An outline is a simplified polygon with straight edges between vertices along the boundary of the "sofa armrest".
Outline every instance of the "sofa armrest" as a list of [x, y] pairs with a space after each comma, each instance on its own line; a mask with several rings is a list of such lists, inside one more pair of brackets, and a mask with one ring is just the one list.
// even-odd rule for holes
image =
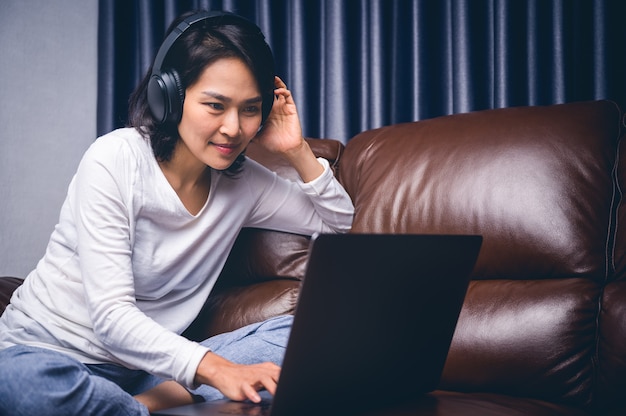
[[2, 314], [9, 303], [11, 297], [13, 293], [22, 283], [23, 279], [15, 277], [0, 277], [0, 316]]
[[[290, 164], [287, 160], [275, 154], [273, 154], [255, 142], [251, 142], [246, 151], [246, 155], [251, 158], [272, 170], [282, 177], [292, 180], [298, 178], [297, 172]], [[331, 139], [307, 138], [306, 140], [315, 156], [325, 158], [329, 163], [332, 170], [337, 173], [338, 168], [341, 156], [344, 150], [344, 145], [337, 140]]]

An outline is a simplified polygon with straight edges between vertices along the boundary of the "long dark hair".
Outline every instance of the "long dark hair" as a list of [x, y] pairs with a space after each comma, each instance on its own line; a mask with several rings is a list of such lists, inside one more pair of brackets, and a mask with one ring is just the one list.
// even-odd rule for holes
[[[222, 58], [239, 58], [251, 69], [263, 97], [262, 108], [262, 123], [268, 117], [273, 101], [274, 75], [274, 63], [272, 53], [259, 29], [253, 23], [240, 19], [207, 19], [188, 28], [173, 44], [164, 60], [162, 67], [174, 69], [179, 75], [183, 90], [188, 86], [194, 84], [207, 66]], [[170, 161], [176, 144], [180, 138], [176, 122], [159, 124], [150, 110], [147, 98], [147, 91], [152, 69], [151, 67], [129, 98], [129, 117], [128, 126], [136, 128], [142, 136], [150, 140], [153, 152], [158, 161]], [[241, 170], [245, 159], [242, 153], [225, 172], [234, 175]], [[185, 19], [200, 12], [196, 11], [186, 13], [175, 19], [167, 30], [166, 37]]]

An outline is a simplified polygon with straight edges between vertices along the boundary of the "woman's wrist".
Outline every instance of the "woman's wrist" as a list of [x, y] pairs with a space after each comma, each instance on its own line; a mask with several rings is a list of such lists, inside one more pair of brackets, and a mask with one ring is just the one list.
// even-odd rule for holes
[[308, 143], [302, 138], [300, 145], [289, 150], [284, 153], [284, 156], [296, 170], [301, 178], [305, 183], [312, 181], [320, 176], [324, 171], [324, 167], [321, 165], [312, 151]]

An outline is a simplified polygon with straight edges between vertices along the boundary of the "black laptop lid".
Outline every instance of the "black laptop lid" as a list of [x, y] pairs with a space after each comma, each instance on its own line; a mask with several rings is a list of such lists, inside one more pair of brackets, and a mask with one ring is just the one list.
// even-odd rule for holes
[[277, 392], [272, 407], [272, 416], [352, 413], [362, 409], [371, 409], [410, 400], [437, 387], [482, 240], [481, 236], [449, 235], [322, 234], [312, 238], [306, 274], [302, 286]]

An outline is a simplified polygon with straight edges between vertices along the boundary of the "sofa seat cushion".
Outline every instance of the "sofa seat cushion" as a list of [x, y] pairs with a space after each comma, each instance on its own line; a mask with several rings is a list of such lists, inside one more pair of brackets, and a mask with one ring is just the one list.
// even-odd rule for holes
[[598, 301], [602, 291], [601, 285], [589, 279], [579, 278], [538, 280], [476, 280], [471, 282], [457, 326], [441, 380], [440, 389], [455, 391], [490, 392], [502, 394], [512, 394], [571, 405], [583, 408], [590, 406], [593, 393], [596, 327], [595, 323]]

